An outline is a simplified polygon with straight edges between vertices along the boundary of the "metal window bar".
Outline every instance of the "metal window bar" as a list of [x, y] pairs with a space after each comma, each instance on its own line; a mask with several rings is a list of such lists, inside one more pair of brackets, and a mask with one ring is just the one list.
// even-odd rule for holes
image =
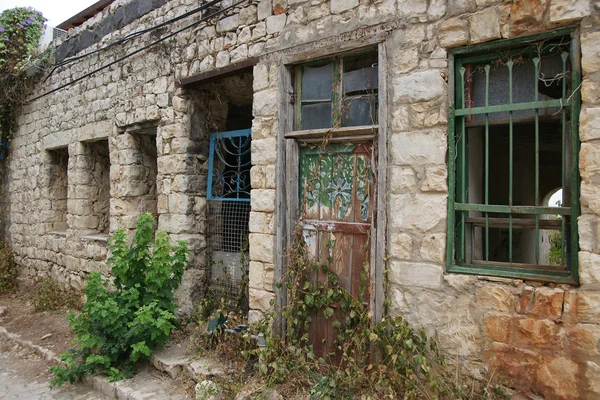
[[248, 129], [234, 131], [213, 133], [210, 137], [209, 152], [209, 162], [207, 192], [207, 200], [234, 201], [250, 202], [251, 137], [251, 130]]
[[247, 298], [247, 293], [239, 293], [247, 287], [241, 284], [243, 280], [247, 280], [248, 266], [248, 259], [247, 255], [248, 245], [251, 181], [250, 183], [251, 156], [251, 129], [233, 131], [210, 134], [207, 194], [207, 248], [211, 289], [220, 294], [221, 297], [231, 302], [237, 301], [241, 296]]
[[[577, 121], [579, 110], [579, 75], [578, 46], [571, 43], [570, 48], [572, 54], [562, 50], [571, 39], [563, 37], [541, 50], [542, 45], [511, 49], [503, 54], [509, 59], [502, 66], [498, 67], [501, 52], [485, 56], [468, 56], [455, 59], [456, 77], [455, 109], [450, 109], [449, 138], [449, 208], [447, 266], [449, 271], [517, 277], [573, 283], [577, 283], [577, 216], [579, 211], [578, 196], [578, 172], [576, 163], [579, 147], [577, 131]], [[563, 193], [562, 207], [544, 207], [540, 200], [540, 111], [559, 107], [561, 132], [561, 177]], [[525, 110], [532, 110], [535, 146], [534, 171], [534, 205], [513, 205], [513, 190], [515, 131], [513, 113]], [[490, 114], [508, 112], [509, 159], [508, 168], [508, 204], [490, 204], [489, 190], [490, 186]], [[484, 116], [484, 204], [471, 203], [469, 199], [469, 149], [467, 133], [467, 116]], [[541, 58], [558, 50], [562, 61], [562, 71], [560, 75], [562, 92], [560, 99], [539, 101], [538, 91]], [[514, 56], [527, 54], [526, 62], [532, 62], [534, 71], [533, 101], [513, 101], [513, 90]], [[561, 230], [561, 268], [540, 264], [540, 232], [542, 228], [548, 230]], [[522, 228], [535, 230], [535, 265], [513, 261], [513, 230]], [[491, 66], [508, 69], [508, 101], [504, 104], [490, 105], [490, 72]], [[473, 62], [483, 66], [485, 73], [485, 105], [477, 107], [470, 94], [465, 93]], [[508, 262], [490, 261], [490, 228], [508, 228]], [[478, 227], [485, 228], [484, 253], [480, 261], [473, 260], [473, 230]], [[561, 215], [560, 221], [540, 220], [542, 215]], [[571, 132], [567, 133], [567, 111], [569, 111]], [[472, 217], [472, 212], [483, 213], [484, 218]], [[567, 77], [571, 79], [571, 95], [568, 90]], [[531, 47], [536, 47], [537, 55], [531, 51]], [[470, 100], [465, 104], [466, 96]], [[532, 42], [531, 37], [525, 42]]]

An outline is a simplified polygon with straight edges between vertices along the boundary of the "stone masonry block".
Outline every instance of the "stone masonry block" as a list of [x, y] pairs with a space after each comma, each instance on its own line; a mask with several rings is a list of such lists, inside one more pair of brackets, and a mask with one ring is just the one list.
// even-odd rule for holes
[[600, 285], [600, 255], [598, 254], [582, 251], [578, 252], [579, 264], [579, 271], [580, 283], [583, 285]]
[[358, 6], [359, 2], [358, 0], [331, 0], [331, 13], [334, 14], [338, 14], [356, 7]]
[[581, 145], [579, 156], [579, 164], [581, 176], [583, 180], [600, 185], [600, 143], [592, 142], [588, 142]]
[[442, 266], [429, 264], [397, 261], [393, 260], [389, 264], [388, 278], [391, 283], [408, 287], [415, 287], [433, 289], [440, 289], [442, 284], [443, 269]]
[[438, 264], [442, 266], [445, 260], [446, 244], [446, 235], [442, 233], [431, 233], [424, 236], [421, 241], [420, 255], [422, 260], [429, 262], [433, 262]]
[[253, 233], [275, 234], [274, 223], [274, 214], [270, 213], [260, 212], [251, 212], [249, 218], [249, 231]]
[[250, 259], [253, 261], [257, 261], [267, 263], [274, 263], [274, 236], [269, 234], [249, 233], [249, 249]]
[[557, 22], [565, 22], [580, 19], [591, 14], [590, 0], [551, 0], [550, 9], [550, 22], [556, 23]]
[[218, 33], [222, 33], [236, 30], [240, 23], [240, 18], [239, 14], [236, 14], [220, 19], [217, 23], [216, 29]]
[[252, 261], [249, 264], [249, 287], [253, 289], [264, 289], [264, 264], [260, 262]]
[[440, 46], [447, 48], [457, 47], [468, 43], [469, 39], [469, 33], [468, 22], [465, 20], [457, 18], [446, 20], [440, 27], [438, 37], [440, 42]]
[[263, 290], [261, 290], [250, 288], [249, 291], [249, 305], [252, 310], [256, 310], [264, 312], [268, 312], [271, 308], [271, 302], [275, 300], [275, 296], [274, 293]]
[[559, 320], [562, 316], [564, 296], [564, 291], [560, 289], [545, 287], [544, 286], [537, 288], [529, 288], [524, 291], [521, 296], [519, 306], [519, 312], [525, 314], [539, 318], [549, 319], [555, 321]]
[[390, 195], [389, 210], [388, 218], [391, 229], [396, 229], [426, 232], [436, 229], [444, 232], [447, 215], [446, 203], [446, 196], [441, 194], [400, 194], [398, 195]]
[[276, 163], [277, 157], [277, 139], [272, 137], [267, 139], [253, 140], [251, 146], [252, 155], [252, 159], [253, 165], [271, 165]]
[[501, 37], [500, 30], [500, 24], [498, 12], [494, 9], [487, 9], [479, 13], [473, 14], [470, 18], [470, 37], [471, 43], [478, 43], [491, 40], [496, 39]]
[[410, 167], [401, 167], [391, 166], [389, 169], [390, 175], [389, 184], [390, 188], [390, 192], [394, 194], [404, 193], [413, 191], [416, 187], [417, 178], [414, 170]]
[[251, 192], [251, 208], [254, 212], [258, 211], [263, 212], [274, 212], [275, 208], [275, 203], [276, 191], [272, 189], [253, 189]]
[[[391, 164], [412, 166], [432, 164], [439, 165], [445, 164], [446, 151], [447, 147], [447, 137], [446, 132], [442, 129], [434, 129], [434, 130], [410, 132], [395, 133], [391, 135], [390, 156]], [[419, 142], [418, 146], [413, 145]]]
[[447, 84], [438, 70], [429, 70], [427, 71], [421, 71], [399, 76], [393, 79], [394, 94], [393, 99], [395, 103], [411, 103], [423, 101], [428, 101], [445, 95]]
[[275, 115], [277, 111], [278, 101], [278, 95], [277, 91], [273, 89], [269, 89], [258, 92], [254, 94], [253, 109], [253, 116], [257, 117], [262, 116], [270, 116]]
[[600, 138], [600, 107], [584, 107], [581, 112], [580, 119], [580, 137], [582, 141], [592, 140]]

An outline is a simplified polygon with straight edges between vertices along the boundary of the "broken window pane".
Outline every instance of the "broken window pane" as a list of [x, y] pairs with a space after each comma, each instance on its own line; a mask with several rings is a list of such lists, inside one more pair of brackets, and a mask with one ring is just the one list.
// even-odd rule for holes
[[345, 73], [343, 77], [343, 92], [345, 93], [370, 91], [377, 90], [378, 86], [378, 69], [376, 66]]
[[377, 123], [377, 96], [371, 96], [369, 97], [353, 97], [345, 99], [343, 103], [342, 122], [342, 126], [355, 126], [372, 125]]
[[333, 88], [333, 64], [332, 63], [326, 65], [317, 67], [311, 67], [307, 66], [303, 68], [302, 79], [302, 100], [320, 100], [322, 101], [331, 100]]
[[302, 105], [302, 129], [313, 129], [328, 128], [332, 126], [332, 103], [317, 103], [315, 104]]

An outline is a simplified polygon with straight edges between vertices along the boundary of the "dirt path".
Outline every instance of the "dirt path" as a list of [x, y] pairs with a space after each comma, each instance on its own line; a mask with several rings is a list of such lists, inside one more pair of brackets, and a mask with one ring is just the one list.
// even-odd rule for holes
[[43, 359], [33, 352], [12, 343], [6, 339], [0, 337], [0, 400], [15, 400], [19, 399], [38, 400], [106, 400], [107, 398], [99, 394], [88, 387], [81, 385], [71, 385], [58, 389], [51, 389], [49, 385], [50, 376], [48, 370], [50, 363]]
[[21, 339], [30, 341], [35, 344], [51, 350], [58, 355], [72, 347], [70, 343], [73, 337], [66, 320], [68, 310], [52, 311], [42, 312], [36, 313], [31, 303], [24, 297], [0, 297], [0, 309], [5, 308], [3, 314], [0, 310], [0, 326], [4, 327], [10, 332], [20, 335]]

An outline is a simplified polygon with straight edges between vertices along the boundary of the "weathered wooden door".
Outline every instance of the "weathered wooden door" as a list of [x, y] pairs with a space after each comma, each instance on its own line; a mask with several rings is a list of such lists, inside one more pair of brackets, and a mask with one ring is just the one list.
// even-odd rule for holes
[[[372, 147], [370, 143], [360, 144], [334, 144], [313, 148], [305, 147], [300, 150], [299, 192], [300, 222], [309, 253], [318, 263], [326, 265], [339, 276], [339, 282], [355, 299], [359, 300], [360, 274], [369, 270], [365, 264], [370, 258], [370, 237], [372, 216], [373, 192], [371, 161], [372, 157]], [[333, 352], [336, 333], [332, 323], [336, 320], [342, 320], [341, 311], [336, 309], [332, 317], [326, 319], [321, 312], [314, 315], [310, 330], [310, 338], [317, 356], [323, 356]], [[316, 271], [308, 278], [325, 284], [327, 276], [320, 271]], [[370, 281], [368, 277], [363, 301], [368, 306]]]

